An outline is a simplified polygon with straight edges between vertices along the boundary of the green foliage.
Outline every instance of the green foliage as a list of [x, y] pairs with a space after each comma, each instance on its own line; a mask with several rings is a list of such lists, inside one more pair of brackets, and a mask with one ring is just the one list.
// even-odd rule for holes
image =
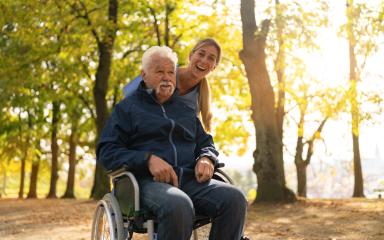
[[[78, 138], [79, 146], [77, 178], [89, 182], [92, 177], [88, 170], [93, 168], [94, 158], [90, 158], [94, 153], [96, 133], [94, 120], [96, 116], [93, 95], [93, 89], [98, 63], [98, 41], [106, 36], [114, 28], [107, 19], [108, 1], [75, 0], [61, 1], [29, 0], [5, 0], [0, 3], [0, 97], [0, 156], [1, 172], [5, 170], [13, 189], [17, 189], [21, 158], [26, 154], [28, 176], [32, 161], [41, 158], [40, 192], [44, 192], [48, 185], [50, 160], [52, 101], [60, 102], [59, 142], [60, 146], [59, 162], [61, 175], [66, 169], [71, 125], [77, 122], [79, 130]], [[168, 44], [178, 53], [180, 66], [187, 64], [189, 51], [200, 38], [213, 37], [222, 45], [222, 60], [214, 72], [208, 77], [213, 93], [213, 134], [217, 145], [225, 154], [242, 156], [247, 150], [250, 137], [254, 135], [249, 106], [251, 102], [247, 80], [237, 52], [242, 48], [239, 10], [239, 4], [228, 1], [132, 0], [119, 2], [117, 38], [114, 45], [112, 66], [107, 97], [109, 110], [121, 99], [123, 86], [139, 74], [142, 53], [151, 45]], [[271, 3], [262, 11], [273, 19], [269, 36], [267, 53], [271, 70], [276, 71], [282, 66], [275, 60], [278, 52], [277, 23], [284, 26], [282, 34], [284, 40], [288, 106], [291, 110], [306, 103], [309, 112], [328, 116], [338, 111], [335, 107], [343, 90], [336, 93], [328, 89], [314, 91], [310, 85], [300, 84], [308, 75], [301, 55], [294, 53], [298, 48], [307, 51], [317, 48], [316, 36], [319, 28], [327, 24], [327, 5], [322, 1], [314, 2], [310, 10], [300, 1], [285, 1], [281, 3], [280, 15], [276, 14], [275, 6]], [[367, 39], [371, 34], [383, 32], [383, 3], [376, 9], [366, 8], [366, 4], [361, 4], [356, 11], [359, 17], [356, 32], [360, 46], [359, 55], [364, 56], [377, 50], [377, 39]], [[375, 103], [382, 103], [381, 93], [365, 97]], [[271, 74], [275, 90], [279, 88], [275, 77]], [[64, 186], [65, 177], [60, 176], [59, 186]]]

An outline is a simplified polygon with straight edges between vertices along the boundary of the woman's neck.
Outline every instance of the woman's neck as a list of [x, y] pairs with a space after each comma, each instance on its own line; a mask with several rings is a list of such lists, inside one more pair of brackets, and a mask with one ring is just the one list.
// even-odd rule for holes
[[193, 89], [196, 85], [200, 83], [201, 79], [196, 78], [191, 72], [188, 68], [182, 67], [184, 68], [179, 68], [178, 73], [178, 77], [179, 79], [178, 84], [178, 88], [180, 95], [183, 95], [187, 93]]

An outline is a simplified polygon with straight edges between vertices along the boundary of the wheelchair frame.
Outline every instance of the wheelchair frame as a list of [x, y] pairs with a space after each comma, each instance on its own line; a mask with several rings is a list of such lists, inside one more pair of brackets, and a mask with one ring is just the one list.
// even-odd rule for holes
[[[138, 183], [134, 175], [129, 171], [127, 167], [123, 167], [117, 170], [108, 172], [113, 184], [113, 189], [111, 193], [107, 193], [98, 203], [95, 212], [92, 225], [92, 240], [131, 240], [134, 233], [148, 233], [148, 240], [157, 240], [154, 236], [155, 230], [155, 218], [145, 215], [140, 207], [140, 192]], [[204, 216], [197, 216], [194, 224], [193, 239], [198, 240], [197, 229], [207, 224], [211, 223], [212, 220], [208, 217]], [[228, 183], [233, 184], [232, 179], [219, 168], [224, 167], [224, 163], [220, 163], [215, 170], [213, 178]], [[124, 189], [127, 188], [128, 194], [124, 193], [122, 196], [117, 190], [121, 187], [116, 183], [123, 180], [128, 180], [128, 182], [124, 183]], [[119, 203], [118, 199], [122, 199]]]

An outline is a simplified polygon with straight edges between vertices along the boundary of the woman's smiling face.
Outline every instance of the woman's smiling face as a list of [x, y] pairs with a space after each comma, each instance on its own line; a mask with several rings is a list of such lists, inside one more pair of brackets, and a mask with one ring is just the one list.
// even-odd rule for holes
[[218, 51], [215, 46], [214, 46], [206, 44], [197, 49], [192, 53], [190, 54], [189, 61], [190, 59], [189, 67], [191, 70], [192, 74], [196, 77], [200, 79], [203, 78], [215, 68], [218, 60]]

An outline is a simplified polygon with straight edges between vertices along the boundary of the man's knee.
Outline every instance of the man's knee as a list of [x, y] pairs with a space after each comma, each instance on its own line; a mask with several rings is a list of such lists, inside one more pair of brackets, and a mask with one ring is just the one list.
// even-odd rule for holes
[[223, 197], [223, 205], [222, 207], [228, 210], [232, 209], [233, 210], [239, 212], [240, 215], [245, 214], [247, 207], [248, 204], [244, 194], [237, 188], [232, 186], [227, 189], [225, 189]]
[[164, 205], [160, 207], [160, 211], [158, 214], [163, 218], [172, 218], [177, 220], [175, 221], [185, 221], [189, 222], [190, 218], [191, 222], [194, 217], [194, 211], [193, 204], [189, 197], [185, 194], [184, 195], [176, 194], [178, 195], [173, 195], [169, 197], [169, 200], [162, 204]]

